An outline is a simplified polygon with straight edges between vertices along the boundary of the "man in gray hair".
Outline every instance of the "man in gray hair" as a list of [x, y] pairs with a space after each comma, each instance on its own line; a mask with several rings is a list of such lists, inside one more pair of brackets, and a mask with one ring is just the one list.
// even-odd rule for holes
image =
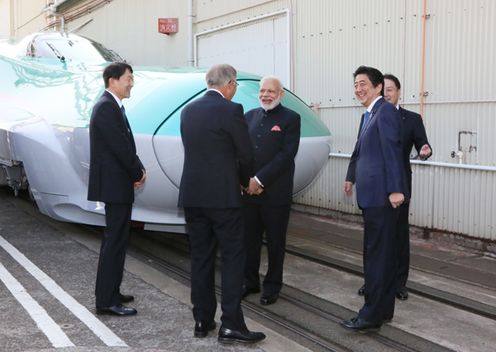
[[244, 321], [241, 305], [243, 278], [243, 270], [245, 265], [244, 236], [241, 206], [241, 187], [248, 187], [250, 177], [253, 173], [253, 157], [251, 143], [243, 113], [243, 106], [230, 101], [237, 90], [236, 71], [231, 65], [224, 64], [211, 67], [206, 74], [208, 90], [204, 95], [185, 106], [181, 114], [181, 135], [184, 148], [184, 164], [180, 188], [178, 205], [184, 208], [186, 227], [190, 242], [191, 254], [191, 297], [195, 322], [194, 337], [204, 337], [217, 326], [214, 320], [217, 305], [215, 293], [215, 260], [217, 246], [220, 250], [222, 267], [221, 326], [218, 336], [219, 342], [233, 343], [231, 342], [252, 343], [265, 339], [264, 333], [249, 331]]

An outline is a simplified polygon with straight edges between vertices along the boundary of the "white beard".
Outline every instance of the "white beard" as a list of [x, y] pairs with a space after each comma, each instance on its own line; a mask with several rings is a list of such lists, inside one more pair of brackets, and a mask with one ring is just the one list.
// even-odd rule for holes
[[269, 104], [265, 104], [259, 99], [261, 105], [264, 110], [269, 111], [267, 110], [272, 110], [274, 108], [280, 103], [281, 99], [280, 95], [279, 97], [272, 101], [273, 102]]

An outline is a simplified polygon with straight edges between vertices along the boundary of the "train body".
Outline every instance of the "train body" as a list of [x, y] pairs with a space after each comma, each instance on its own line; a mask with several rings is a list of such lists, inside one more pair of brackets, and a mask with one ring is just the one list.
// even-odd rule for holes
[[[15, 44], [6, 42], [0, 44], [0, 185], [9, 186], [15, 190], [28, 189], [41, 212], [58, 220], [104, 226], [104, 204], [87, 201], [89, 153], [88, 127], [93, 106], [103, 92], [102, 70], [109, 62], [121, 60], [117, 54], [90, 39], [71, 34], [49, 33], [36, 33]], [[135, 137], [138, 153], [147, 170], [146, 186], [137, 191], [133, 211], [132, 219], [143, 224], [146, 230], [184, 232], [183, 210], [177, 207], [177, 198], [183, 163], [183, 149], [180, 136], [180, 113], [185, 104], [205, 93], [204, 69], [187, 68], [133, 67], [135, 80], [130, 99], [125, 99], [126, 112]], [[300, 148], [296, 160], [294, 194], [300, 192], [313, 181], [328, 159], [330, 138], [330, 131], [299, 98], [287, 90], [283, 100], [284, 105], [298, 112], [302, 119]], [[259, 106], [258, 100], [259, 76], [239, 72], [237, 78], [239, 86], [233, 101], [241, 103], [246, 111]]]

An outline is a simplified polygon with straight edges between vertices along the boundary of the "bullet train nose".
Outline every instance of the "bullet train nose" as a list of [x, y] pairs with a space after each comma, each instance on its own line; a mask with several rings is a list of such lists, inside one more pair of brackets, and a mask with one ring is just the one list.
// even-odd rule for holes
[[299, 149], [295, 159], [295, 174], [294, 179], [293, 194], [299, 193], [312, 183], [312, 182], [318, 175], [320, 171], [324, 166], [328, 159], [330, 151], [330, 136], [320, 136], [318, 137], [302, 137], [300, 141]]
[[[180, 79], [173, 77], [175, 81], [173, 87], [163, 84], [154, 90], [153, 94], [148, 94], [147, 101], [151, 95], [155, 96], [154, 100], [167, 100], [169, 104], [175, 104], [169, 108], [169, 112], [158, 125], [153, 135], [153, 150], [158, 163], [164, 175], [175, 187], [179, 187], [182, 172], [184, 153], [180, 135], [180, 114], [186, 104], [204, 94], [205, 89], [204, 75], [197, 74], [186, 74]], [[330, 149], [330, 132], [322, 122], [304, 102], [288, 90], [281, 101], [283, 105], [299, 113], [301, 120], [301, 139], [298, 153], [295, 160], [294, 194], [300, 192], [314, 180], [327, 161]], [[237, 80], [239, 84], [236, 94], [232, 101], [242, 104], [245, 112], [249, 110], [260, 106], [258, 101], [259, 79], [253, 76], [239, 74]], [[160, 104], [160, 101], [155, 101], [154, 104]], [[156, 92], [160, 87], [161, 93]], [[170, 89], [175, 90], [172, 95]], [[146, 112], [141, 114], [146, 117]]]

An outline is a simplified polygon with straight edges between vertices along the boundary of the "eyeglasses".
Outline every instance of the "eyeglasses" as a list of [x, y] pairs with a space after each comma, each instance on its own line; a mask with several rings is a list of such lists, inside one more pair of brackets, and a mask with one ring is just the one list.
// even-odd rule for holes
[[234, 83], [235, 86], [239, 86], [239, 83], [237, 81], [233, 80], [231, 80], [230, 83]]

